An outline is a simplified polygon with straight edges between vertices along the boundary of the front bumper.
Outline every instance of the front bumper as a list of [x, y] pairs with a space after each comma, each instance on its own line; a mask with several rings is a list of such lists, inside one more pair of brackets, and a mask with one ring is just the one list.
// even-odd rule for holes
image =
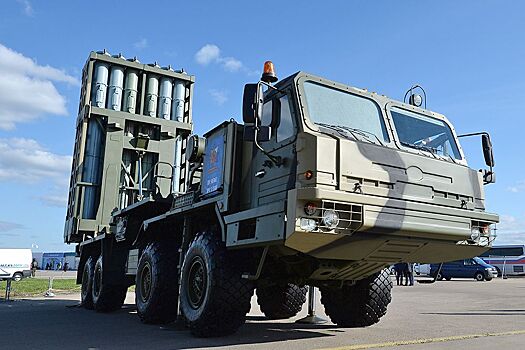
[[[495, 223], [499, 221], [498, 215], [488, 213], [393, 199], [313, 187], [293, 190], [289, 191], [287, 215], [287, 232], [285, 245], [318, 258], [350, 260], [374, 259], [378, 261], [391, 262], [405, 261], [420, 262], [436, 262], [449, 261], [478, 255], [491, 247], [487, 244], [483, 245], [469, 243], [472, 223], [479, 222]], [[305, 216], [302, 203], [325, 200], [362, 206], [362, 225], [356, 230], [347, 234], [319, 232], [307, 232], [300, 229], [300, 218]]]

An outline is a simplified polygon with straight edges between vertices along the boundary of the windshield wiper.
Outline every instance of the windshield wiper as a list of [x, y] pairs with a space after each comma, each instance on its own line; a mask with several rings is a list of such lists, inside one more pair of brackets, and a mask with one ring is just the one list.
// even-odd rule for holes
[[353, 128], [345, 126], [339, 126], [342, 128], [349, 131], [355, 132], [365, 137], [369, 140], [371, 141], [368, 135], [372, 135], [379, 143], [380, 145], [384, 146], [384, 143], [381, 141], [377, 135], [371, 132], [356, 128]]
[[[367, 132], [359, 129], [355, 129], [350, 127], [336, 125], [321, 123], [315, 123], [318, 125], [326, 128], [331, 129], [337, 132], [341, 135], [345, 137], [347, 137], [348, 133], [352, 135], [353, 138], [357, 140], [361, 140], [361, 138], [357, 137], [356, 134], [357, 134], [365, 138], [368, 142], [372, 143], [376, 143], [370, 139], [368, 135], [366, 135]], [[378, 141], [382, 144], [380, 140], [378, 138]]]
[[430, 147], [421, 145], [417, 145], [407, 142], [400, 141], [400, 143], [404, 146], [428, 152], [429, 153], [435, 158], [438, 158], [436, 154], [437, 153], [437, 149]]

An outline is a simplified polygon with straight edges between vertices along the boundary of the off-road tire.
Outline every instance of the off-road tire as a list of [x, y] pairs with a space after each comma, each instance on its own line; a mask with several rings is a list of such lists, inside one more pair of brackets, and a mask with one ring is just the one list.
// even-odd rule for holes
[[94, 309], [98, 312], [111, 312], [120, 309], [124, 303], [127, 290], [127, 285], [113, 285], [106, 283], [102, 283], [103, 267], [103, 259], [100, 255], [95, 264], [93, 274], [91, 292]]
[[250, 302], [253, 294], [253, 286], [251, 282], [242, 278], [239, 266], [243, 266], [242, 262], [232, 252], [227, 252], [223, 242], [218, 239], [212, 232], [206, 232], [197, 235], [190, 245], [186, 253], [182, 269], [182, 277], [180, 295], [180, 306], [187, 323], [193, 335], [200, 337], [211, 337], [232, 334], [244, 323], [251, 306]]
[[281, 284], [261, 287], [256, 288], [257, 300], [261, 310], [268, 319], [284, 319], [293, 317], [301, 311], [302, 307], [306, 300], [307, 289], [306, 285], [301, 287], [294, 284], [289, 283], [285, 284]]
[[475, 280], [480, 282], [485, 280], [485, 276], [480, 272], [476, 272], [475, 276], [474, 277]]
[[343, 286], [342, 288], [330, 287], [324, 287], [320, 288], [322, 298], [321, 301], [325, 308], [326, 313], [335, 324], [344, 327], [366, 327], [379, 322], [380, 318], [386, 314], [387, 306], [391, 300], [392, 281], [387, 270], [381, 272], [373, 275], [365, 279], [358, 281], [354, 286]]
[[153, 242], [148, 245], [142, 253], [139, 261], [136, 278], [135, 297], [138, 315], [143, 323], [158, 324], [168, 323], [176, 320], [177, 316], [178, 298], [178, 270], [179, 256], [178, 251], [174, 246], [164, 242]]
[[93, 277], [95, 264], [93, 257], [88, 257], [83, 267], [81, 287], [81, 306], [85, 308], [90, 310], [94, 309], [92, 294]]

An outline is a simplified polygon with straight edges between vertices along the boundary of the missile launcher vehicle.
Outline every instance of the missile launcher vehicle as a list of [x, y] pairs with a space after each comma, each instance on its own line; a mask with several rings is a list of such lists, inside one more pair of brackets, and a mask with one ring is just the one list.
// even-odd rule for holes
[[[145, 323], [167, 323], [182, 317], [195, 336], [220, 336], [235, 332], [244, 322], [254, 290], [262, 311], [270, 319], [295, 317], [306, 300], [306, 285], [319, 288], [327, 315], [340, 327], [372, 326], [387, 312], [392, 286], [386, 267], [399, 262], [435, 263], [476, 256], [490, 248], [498, 216], [485, 211], [484, 185], [495, 181], [492, 147], [488, 133], [457, 135], [451, 123], [443, 115], [421, 107], [425, 101], [416, 85], [405, 96], [405, 103], [299, 71], [278, 82], [272, 63], [266, 61], [260, 82], [244, 86], [242, 124], [233, 120], [222, 122], [202, 136], [193, 135], [192, 105], [194, 77], [183, 72], [110, 55], [105, 52], [91, 53], [84, 68], [64, 238], [66, 243], [76, 243], [80, 261], [77, 283], [81, 284], [82, 306], [105, 313], [121, 308], [129, 286], [134, 285], [139, 318]], [[488, 170], [470, 169], [457, 137], [480, 135]]]

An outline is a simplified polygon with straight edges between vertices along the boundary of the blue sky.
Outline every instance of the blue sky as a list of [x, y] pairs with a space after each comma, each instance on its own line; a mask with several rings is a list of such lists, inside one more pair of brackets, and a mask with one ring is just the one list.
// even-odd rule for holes
[[[195, 132], [201, 134], [223, 120], [233, 118], [240, 119], [243, 84], [257, 80], [264, 60], [272, 59], [281, 78], [301, 70], [400, 99], [412, 84], [420, 83], [428, 94], [428, 108], [447, 115], [459, 133], [485, 130], [491, 133], [495, 147], [497, 183], [486, 188], [488, 210], [501, 214], [497, 243], [525, 243], [525, 118], [522, 108], [525, 97], [525, 2], [469, 1], [368, 1], [305, 1], [275, 2], [161, 1], [157, 2], [119, 1], [69, 1], [3, 0], [0, 15], [0, 195], [0, 247], [33, 247], [37, 251], [73, 250], [62, 243], [66, 196], [74, 134], [74, 123], [78, 105], [80, 72], [90, 51], [106, 48], [112, 54], [122, 53], [126, 57], [137, 56], [144, 64], [155, 61], [164, 66], [170, 64], [196, 76], [194, 103]], [[470, 164], [474, 169], [483, 167], [479, 139], [462, 142]]]

